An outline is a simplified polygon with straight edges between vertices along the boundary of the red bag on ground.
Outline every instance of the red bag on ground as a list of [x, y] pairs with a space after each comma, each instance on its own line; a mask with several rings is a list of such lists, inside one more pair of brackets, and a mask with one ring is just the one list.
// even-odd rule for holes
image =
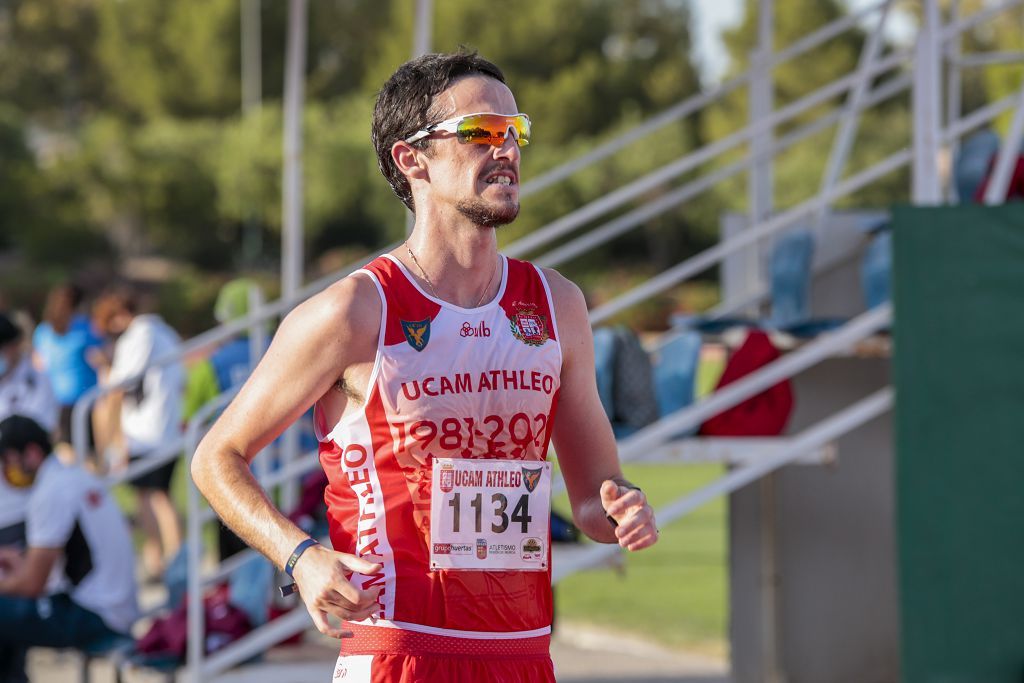
[[[784, 380], [761, 393], [707, 420], [700, 428], [700, 434], [706, 436], [775, 436], [784, 432], [794, 404], [792, 388], [790, 380]], [[719, 389], [743, 377], [777, 359], [781, 355], [763, 331], [751, 330], [743, 343], [734, 353], [728, 361], [716, 388]]]
[[[203, 601], [205, 624], [205, 650], [208, 655], [252, 630], [247, 614], [227, 601], [228, 591], [225, 585], [205, 596]], [[180, 604], [169, 614], [154, 621], [147, 633], [136, 642], [136, 651], [146, 655], [174, 658], [184, 662], [187, 646], [187, 598], [183, 598]]]

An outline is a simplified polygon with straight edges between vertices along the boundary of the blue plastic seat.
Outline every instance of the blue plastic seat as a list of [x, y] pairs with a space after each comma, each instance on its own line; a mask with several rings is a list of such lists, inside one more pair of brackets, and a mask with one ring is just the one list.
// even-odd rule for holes
[[965, 139], [960, 146], [954, 164], [954, 179], [960, 203], [970, 203], [988, 173], [993, 158], [1000, 148], [1000, 140], [998, 135], [988, 127], [976, 132]]
[[892, 234], [890, 230], [883, 230], [874, 236], [864, 254], [861, 266], [861, 274], [862, 286], [865, 303], [869, 310], [890, 300], [891, 296], [892, 246]]
[[[653, 377], [660, 415], [664, 417], [692, 404], [694, 399], [697, 372], [702, 344], [701, 334], [694, 331], [687, 331], [677, 336], [662, 347], [653, 366]], [[696, 428], [678, 433], [676, 437], [691, 435], [696, 432]]]
[[603, 408], [610, 421], [614, 418], [614, 376], [615, 354], [615, 334], [612, 328], [603, 327], [594, 330], [593, 339], [594, 347], [597, 385], [599, 397]]
[[810, 289], [812, 262], [814, 249], [814, 238], [809, 230], [794, 230], [778, 238], [772, 250], [770, 263], [771, 299], [771, 315], [768, 326], [783, 329], [804, 323], [810, 319]]

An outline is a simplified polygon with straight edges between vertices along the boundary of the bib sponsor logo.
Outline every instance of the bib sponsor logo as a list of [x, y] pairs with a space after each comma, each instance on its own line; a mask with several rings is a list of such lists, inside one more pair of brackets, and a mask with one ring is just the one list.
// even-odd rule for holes
[[514, 337], [529, 346], [541, 346], [550, 338], [544, 316], [536, 312], [536, 307], [528, 305], [519, 305], [515, 313], [509, 318], [511, 331]]
[[522, 544], [522, 559], [528, 561], [540, 561], [544, 550], [543, 545], [539, 538], [525, 538]]
[[419, 352], [423, 351], [429, 342], [430, 334], [430, 318], [420, 321], [400, 321], [402, 329], [407, 341], [413, 349]]
[[444, 555], [451, 554], [451, 543], [433, 543], [433, 549], [435, 554], [440, 554]]
[[506, 543], [496, 543], [489, 546], [489, 552], [498, 555], [515, 555], [518, 551], [517, 545]]
[[485, 321], [481, 321], [476, 327], [471, 326], [469, 322], [464, 322], [459, 333], [461, 337], [471, 337], [482, 338], [491, 336], [491, 330], [487, 326]]
[[476, 542], [476, 555], [478, 559], [483, 560], [487, 558], [488, 550], [488, 544], [486, 539], [482, 538], [478, 538]]
[[446, 463], [442, 465], [440, 472], [440, 477], [439, 486], [442, 492], [447, 493], [451, 492], [454, 486], [454, 475], [455, 473], [454, 466]]
[[522, 466], [523, 482], [528, 492], [532, 493], [535, 489], [540, 480], [543, 468], [531, 469]]

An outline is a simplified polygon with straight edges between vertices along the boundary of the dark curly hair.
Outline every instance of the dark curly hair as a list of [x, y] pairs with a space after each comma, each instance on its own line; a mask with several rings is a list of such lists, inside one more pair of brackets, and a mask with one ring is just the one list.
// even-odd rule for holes
[[[411, 210], [415, 211], [409, 182], [391, 158], [391, 148], [395, 142], [402, 140], [428, 125], [444, 118], [444, 113], [433, 110], [434, 98], [449, 87], [455, 80], [468, 75], [483, 75], [505, 83], [504, 74], [497, 66], [481, 57], [474, 51], [461, 50], [457, 53], [427, 54], [405, 63], [389, 78], [378, 94], [374, 109], [372, 125], [372, 138], [381, 171], [400, 200]], [[428, 138], [415, 144], [425, 147], [430, 143]]]

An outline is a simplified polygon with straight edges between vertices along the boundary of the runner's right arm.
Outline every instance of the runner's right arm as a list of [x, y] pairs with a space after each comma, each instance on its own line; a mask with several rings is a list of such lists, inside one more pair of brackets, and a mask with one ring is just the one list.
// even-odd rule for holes
[[[268, 498], [250, 471], [251, 460], [331, 389], [337, 380], [346, 378], [352, 367], [374, 358], [381, 307], [375, 286], [365, 277], [349, 277], [299, 306], [284, 319], [266, 354], [239, 393], [199, 445], [192, 462], [192, 475], [198, 487], [229, 528], [280, 568], [307, 535], [283, 515]], [[335, 638], [352, 635], [328, 623], [328, 615], [357, 622], [377, 610], [379, 588], [362, 592], [345, 579], [346, 572], [374, 574], [381, 566], [353, 555], [332, 551], [318, 545], [308, 549], [294, 567], [293, 577], [318, 630]]]

